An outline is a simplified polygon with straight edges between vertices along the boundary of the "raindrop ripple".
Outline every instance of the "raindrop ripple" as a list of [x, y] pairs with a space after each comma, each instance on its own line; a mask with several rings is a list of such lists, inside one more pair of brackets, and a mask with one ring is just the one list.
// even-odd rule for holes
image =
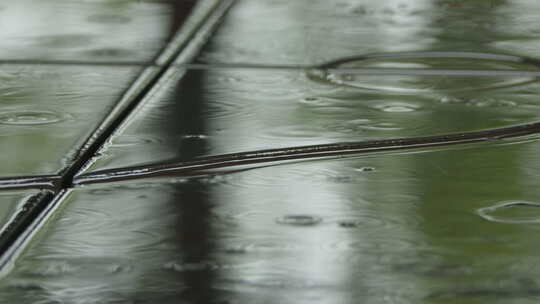
[[[478, 215], [487, 220], [493, 222], [517, 224], [540, 223], [540, 203], [536, 203], [523, 201], [512, 201], [508, 202], [504, 202], [496, 204], [492, 206], [481, 208], [476, 211]], [[520, 211], [525, 212], [528, 216], [516, 215], [515, 213]]]

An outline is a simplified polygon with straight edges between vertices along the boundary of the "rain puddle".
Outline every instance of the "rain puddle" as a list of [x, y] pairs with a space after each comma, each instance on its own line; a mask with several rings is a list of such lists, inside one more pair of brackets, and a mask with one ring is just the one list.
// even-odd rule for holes
[[[538, 174], [525, 165], [538, 163], [538, 141], [496, 147], [484, 146], [466, 149], [442, 150], [420, 153], [349, 158], [274, 166], [221, 175], [186, 178], [167, 177], [91, 185], [75, 189], [63, 197], [60, 207], [19, 258], [17, 265], [0, 284], [3, 299], [17, 299], [23, 303], [32, 303], [44, 299], [59, 302], [69, 302], [81, 297], [102, 301], [158, 301], [171, 304], [179, 298], [194, 301], [204, 295], [207, 300], [217, 302], [233, 298], [309, 302], [315, 297], [333, 302], [344, 297], [360, 298], [376, 303], [382, 297], [400, 297], [408, 302], [446, 303], [447, 299], [507, 299], [536, 298], [536, 279], [538, 259], [536, 242], [530, 242], [530, 235], [538, 232], [534, 225], [511, 225], [483, 220], [474, 213], [499, 219], [531, 220], [539, 205], [524, 201], [525, 196], [532, 201], [540, 199], [538, 188], [529, 186], [538, 183]], [[516, 200], [486, 208], [485, 202], [511, 196]], [[138, 284], [140, 277], [148, 278], [144, 284]]]
[[[227, 11], [232, 1], [199, 1], [198, 19], [188, 19], [185, 31], [170, 40], [178, 46], [167, 48], [134, 84], [130, 84], [170, 35], [168, 25], [185, 20], [191, 1], [174, 1], [176, 11], [165, 1], [86, 1], [78, 2], [25, 0], [1, 6], [0, 17], [10, 30], [2, 32], [0, 83], [0, 186], [25, 188], [0, 191], [0, 245], [13, 245], [0, 259], [0, 302], [11, 303], [411, 303], [537, 303], [540, 299], [540, 247], [534, 238], [540, 230], [540, 95], [538, 50], [540, 5], [533, 1], [416, 0], [360, 1], [346, 0], [238, 1]], [[40, 185], [54, 190], [54, 194], [40, 190]]]

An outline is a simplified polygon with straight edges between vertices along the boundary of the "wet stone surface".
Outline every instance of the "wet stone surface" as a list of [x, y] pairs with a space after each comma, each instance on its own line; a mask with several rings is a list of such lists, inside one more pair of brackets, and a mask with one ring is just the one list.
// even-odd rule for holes
[[0, 143], [2, 150], [0, 157], [0, 178], [25, 175], [56, 174], [67, 165], [70, 158], [110, 111], [114, 106], [127, 86], [141, 68], [115, 67], [63, 66], [3, 65], [0, 74]]
[[291, 2], [286, 0], [269, 1], [243, 0], [237, 4], [199, 58], [203, 62], [214, 63], [218, 62], [237, 63], [243, 62], [273, 64], [319, 64], [341, 58], [376, 53], [419, 51], [471, 51], [510, 54], [539, 58], [536, 49], [540, 40], [540, 25], [535, 21], [540, 13], [540, 5], [535, 1], [522, 0], [516, 1], [471, 1], [467, 0], [415, 1], [393, 0], [384, 1], [356, 0], [331, 1], [319, 0], [303, 0]]
[[[519, 138], [492, 137], [484, 143], [316, 159], [278, 162], [266, 157], [245, 166], [239, 161], [201, 170], [169, 170], [151, 178], [142, 175], [162, 163], [177, 164], [229, 153], [300, 146], [473, 132], [534, 122], [540, 119], [538, 46], [540, 5], [534, 1], [417, 0], [413, 1], [238, 0], [195, 60], [206, 65], [169, 68], [128, 117], [104, 144], [74, 183], [66, 173], [60, 186], [68, 189], [34, 235], [0, 273], [0, 303], [42, 304], [49, 303], [412, 303], [440, 304], [459, 303], [538, 303], [540, 299], [540, 244], [535, 240], [540, 230], [540, 142], [537, 134]], [[3, 64], [0, 73], [0, 178], [24, 175], [57, 174], [69, 163], [75, 152], [111, 110], [140, 68], [119, 63], [148, 61], [157, 54], [170, 30], [169, 23], [181, 23], [190, 11], [173, 11], [168, 1], [48, 1], [24, 0], [0, 5], [0, 60], [43, 60], [49, 63]], [[39, 190], [0, 190], [0, 225], [4, 226], [25, 208], [24, 201]], [[127, 171], [126, 180], [110, 182], [111, 172], [130, 166], [141, 166]], [[60, 65], [57, 60], [82, 61], [86, 65]], [[204, 9], [227, 1], [202, 1]], [[193, 1], [176, 1], [180, 8], [192, 7]], [[120, 65], [87, 65], [101, 60]]]
[[15, 218], [18, 213], [21, 212], [27, 200], [33, 196], [38, 194], [40, 190], [2, 190], [0, 193], [0, 235], [5, 232], [8, 226]]
[[[529, 81], [513, 86], [455, 92], [448, 90], [460, 83], [467, 83], [472, 87], [476, 79], [485, 85], [489, 80], [498, 81], [490, 77], [486, 78], [454, 76], [384, 76], [387, 81], [405, 82], [411, 86], [427, 86], [428, 82], [435, 83], [435, 87], [412, 93], [387, 90], [362, 89], [313, 79], [310, 71], [251, 70], [247, 69], [212, 69], [204, 71], [189, 70], [179, 81], [172, 77], [154, 94], [145, 100], [118, 132], [113, 135], [108, 146], [101, 151], [103, 156], [87, 171], [92, 171], [130, 166], [190, 160], [203, 156], [266, 149], [321, 144], [435, 135], [476, 131], [508, 126], [535, 121], [539, 118], [540, 104], [537, 95], [540, 91], [540, 84]], [[183, 76], [183, 72], [179, 70], [175, 77]]]
[[[99, 303], [115, 301], [131, 303], [224, 302], [276, 302], [313, 303], [314, 299], [330, 303], [357, 303], [358, 298], [368, 303], [386, 303], [391, 298], [407, 303], [447, 303], [451, 301], [476, 301], [533, 303], [538, 300], [537, 278], [539, 259], [537, 242], [531, 242], [530, 237], [540, 231], [538, 225], [493, 223], [480, 217], [477, 210], [501, 201], [540, 202], [537, 171], [539, 142], [533, 141], [493, 147], [479, 145], [465, 149], [442, 149], [416, 154], [400, 154], [359, 157], [281, 165], [233, 173], [185, 178], [168, 177], [79, 187], [70, 194], [25, 251], [9, 275], [0, 281], [0, 294], [4, 300], [21, 303], [93, 301]], [[357, 168], [378, 168], [366, 173]]]
[[1, 26], [0, 39], [2, 46], [0, 53], [0, 60], [61, 60], [88, 61], [134, 61], [145, 62], [151, 60], [164, 44], [169, 30], [168, 18], [171, 14], [170, 3], [155, 1], [76, 1], [54, 0], [45, 2], [33, 0], [22, 0], [3, 4], [0, 12]]

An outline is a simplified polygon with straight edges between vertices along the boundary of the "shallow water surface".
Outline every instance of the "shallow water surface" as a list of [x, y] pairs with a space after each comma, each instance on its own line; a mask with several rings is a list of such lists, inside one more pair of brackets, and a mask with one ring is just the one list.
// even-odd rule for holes
[[125, 88], [141, 69], [136, 67], [111, 67], [67, 66], [3, 65], [0, 74], [0, 103], [0, 143], [2, 150], [0, 157], [0, 177], [28, 175], [56, 174], [66, 166], [79, 147], [110, 111], [120, 97]]
[[[43, 211], [0, 260], [0, 303], [369, 303], [424, 303], [428, 304], [471, 303], [537, 303], [540, 299], [540, 245], [535, 241], [540, 232], [540, 99], [538, 49], [540, 5], [532, 1], [417, 0], [409, 1], [238, 0], [219, 23], [228, 1], [202, 1], [197, 18], [173, 42], [155, 66], [121, 99], [122, 94], [142, 67], [125, 65], [147, 61], [161, 48], [170, 23], [182, 23], [188, 11], [172, 11], [167, 1], [52, 1], [49, 5], [28, 0], [1, 6], [0, 19], [10, 27], [0, 35], [4, 42], [0, 60], [29, 59], [25, 64], [4, 64], [0, 70], [0, 178], [48, 175], [54, 183], [54, 199], [40, 201]], [[4, 226], [29, 208], [23, 204], [39, 191], [30, 179], [29, 190], [0, 190], [0, 224]], [[90, 135], [94, 141], [82, 156], [75, 153]], [[120, 99], [121, 109], [103, 121]], [[178, 7], [193, 6], [193, 1], [177, 1]], [[38, 16], [21, 26], [20, 14], [28, 18]], [[20, 10], [30, 4], [36, 8], [32, 13]], [[48, 29], [41, 28], [43, 20], [52, 23]], [[112, 60], [92, 67], [90, 62]], [[174, 52], [181, 53], [170, 67]], [[73, 170], [63, 171], [71, 161]]]
[[87, 61], [132, 61], [146, 62], [153, 58], [164, 44], [168, 33], [171, 10], [167, 2], [150, 1], [75, 1], [55, 0], [51, 1], [23, 0], [19, 1], [3, 1], [0, 15], [2, 30], [0, 34], [2, 45], [0, 52], [0, 60], [64, 60]]
[[228, 16], [199, 58], [201, 62], [216, 63], [318, 64], [340, 58], [376, 53], [419, 51], [468, 51], [510, 54], [538, 58], [536, 49], [540, 41], [540, 25], [535, 21], [540, 14], [540, 6], [537, 1], [521, 0], [516, 1], [496, 0], [491, 1], [445, 0], [430, 1], [426, 0], [407, 1], [403, 0], [372, 1], [368, 0], [342, 0], [336, 1], [314, 0], [301, 0], [295, 1], [279, 0], [271, 1], [241, 0]]
[[[218, 302], [357, 303], [358, 298], [367, 303], [385, 303], [389, 301], [409, 303], [474, 303], [487, 301], [497, 303], [533, 303], [539, 300], [540, 288], [537, 275], [539, 245], [529, 239], [540, 231], [537, 222], [518, 222], [510, 224], [487, 220], [481, 211], [498, 205], [503, 201], [540, 202], [538, 167], [539, 142], [533, 141], [500, 146], [496, 148], [479, 146], [411, 154], [394, 154], [297, 163], [225, 174], [217, 174], [188, 178], [172, 177], [80, 187], [68, 194], [56, 212], [27, 248], [11, 273], [1, 282], [0, 293], [3, 299], [17, 299], [17, 303], [90, 303], [124, 302], [129, 303], [175, 303], [180, 299], [189, 302]], [[500, 216], [521, 218], [522, 215], [509, 213]]]
[[[203, 156], [237, 152], [308, 145], [437, 135], [476, 131], [509, 126], [536, 121], [540, 118], [540, 103], [536, 97], [540, 90], [538, 83], [529, 79], [522, 83], [508, 86], [458, 91], [447, 90], [461, 83], [468, 83], [472, 89], [476, 79], [488, 87], [488, 81], [499, 84], [497, 77], [468, 78], [464, 76], [384, 76], [385, 82], [393, 82], [393, 88], [398, 89], [397, 83], [404, 82], [411, 87], [425, 86], [432, 82], [436, 87], [412, 93], [392, 90], [359, 88], [348, 84], [340, 85], [314, 77], [312, 71], [253, 70], [247, 69], [221, 69], [217, 70], [193, 70], [184, 75], [182, 70], [173, 73], [167, 82], [141, 103], [139, 107], [114, 135], [100, 152], [101, 156], [87, 171], [92, 171], [139, 165], [191, 160]], [[369, 81], [370, 77], [359, 76], [365, 85], [383, 85], [382, 81]]]

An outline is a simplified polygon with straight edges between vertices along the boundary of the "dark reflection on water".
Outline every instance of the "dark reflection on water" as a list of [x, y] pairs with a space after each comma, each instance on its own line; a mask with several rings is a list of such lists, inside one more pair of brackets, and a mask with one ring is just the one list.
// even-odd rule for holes
[[205, 98], [203, 74], [195, 73], [187, 73], [177, 84], [173, 101], [167, 109], [167, 116], [166, 121], [171, 122], [164, 125], [163, 133], [157, 130], [157, 134], [162, 134], [166, 136], [173, 134], [179, 136], [179, 148], [178, 155], [182, 155], [183, 160], [191, 160], [199, 156], [206, 154], [208, 149], [206, 139], [208, 119], [204, 116], [204, 111], [208, 106]]
[[[185, 282], [186, 287], [181, 293], [181, 298], [194, 303], [209, 303], [215, 298], [214, 291], [211, 287], [214, 283], [214, 279], [218, 266], [212, 259], [212, 255], [215, 245], [211, 240], [214, 233], [211, 220], [212, 216], [211, 210], [213, 206], [212, 195], [213, 191], [204, 183], [195, 181], [177, 185], [169, 203], [178, 213], [177, 236], [178, 255], [172, 260], [163, 266], [166, 270], [177, 273], [179, 280]], [[206, 132], [206, 121], [202, 114], [202, 110], [205, 106], [205, 101], [202, 95], [202, 83], [198, 74], [189, 74], [178, 83], [175, 90], [174, 101], [168, 111], [167, 123], [163, 124], [163, 131], [155, 130], [159, 133], [170, 134], [179, 131], [184, 135], [179, 139], [179, 154], [184, 156], [187, 161], [203, 154], [207, 143], [198, 137]], [[183, 7], [187, 4], [177, 0], [176, 14], [184, 12]]]

